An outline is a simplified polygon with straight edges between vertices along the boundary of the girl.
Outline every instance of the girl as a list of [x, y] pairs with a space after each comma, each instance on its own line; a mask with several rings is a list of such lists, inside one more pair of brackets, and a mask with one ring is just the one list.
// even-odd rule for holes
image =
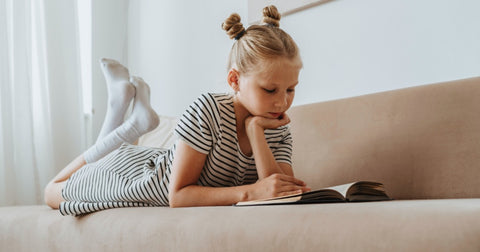
[[[300, 70], [302, 65], [297, 46], [291, 37], [279, 28], [280, 16], [275, 6], [264, 7], [264, 25], [251, 25], [247, 30], [243, 27], [238, 14], [231, 14], [221, 26], [234, 41], [229, 58], [227, 81], [233, 90], [233, 94], [204, 94], [191, 104], [181, 118], [175, 130], [178, 140], [171, 149], [150, 148], [132, 145], [140, 136], [158, 126], [158, 117], [149, 104], [149, 87], [140, 77], [129, 78], [128, 70], [116, 61], [102, 59], [102, 68], [106, 78], [109, 95], [109, 106], [104, 124], [96, 144], [74, 160], [47, 185], [45, 192], [46, 203], [53, 208], [59, 208], [62, 214], [78, 215], [109, 208], [137, 206], [168, 206], [173, 207], [231, 205], [240, 201], [260, 199], [309, 191], [304, 182], [294, 177], [291, 165], [292, 141], [288, 126], [290, 120], [286, 113], [293, 100]], [[126, 107], [133, 96], [134, 102], [132, 115], [122, 123]]]

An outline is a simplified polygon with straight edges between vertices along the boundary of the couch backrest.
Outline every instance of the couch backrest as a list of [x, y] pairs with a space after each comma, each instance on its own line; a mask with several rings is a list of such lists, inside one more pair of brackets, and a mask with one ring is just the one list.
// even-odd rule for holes
[[480, 197], [480, 78], [466, 79], [397, 90], [332, 101], [311, 104], [292, 107], [288, 114], [292, 120], [291, 126], [294, 143], [293, 163], [296, 176], [304, 180], [313, 188], [320, 188], [360, 180], [374, 180], [384, 183], [391, 197], [398, 199]]

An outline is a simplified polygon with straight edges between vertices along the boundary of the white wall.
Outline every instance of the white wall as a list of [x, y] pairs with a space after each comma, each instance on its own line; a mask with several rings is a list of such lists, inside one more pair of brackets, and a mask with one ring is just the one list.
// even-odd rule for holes
[[105, 57], [115, 59], [124, 64], [127, 64], [127, 53], [128, 49], [127, 45], [128, 11], [128, 4], [129, 0], [104, 0], [98, 1], [92, 0], [92, 106], [93, 110], [92, 123], [92, 139], [88, 139], [88, 147], [96, 138], [101, 128], [106, 111], [107, 103], [107, 92], [105, 80], [99, 64], [100, 59]]
[[[283, 18], [280, 26], [291, 34], [300, 46], [304, 64], [294, 104], [302, 104], [406, 87], [480, 75], [480, 16], [477, 12], [480, 8], [480, 2], [475, 0], [454, 1], [448, 0], [397, 1], [389, 0], [335, 0]], [[187, 1], [168, 1], [141, 0], [129, 2], [128, 25], [128, 65], [132, 74], [141, 75], [151, 86], [153, 107], [161, 114], [179, 116], [187, 105], [202, 92], [211, 91], [215, 92], [229, 90], [225, 81], [227, 55], [232, 44], [220, 27], [220, 23], [232, 12], [238, 12], [247, 21], [247, 1]]]
[[304, 65], [296, 98], [296, 105], [300, 104], [352, 96], [381, 91], [475, 76], [480, 76], [480, 14], [480, 1], [474, 0], [453, 1], [447, 0], [405, 0], [401, 1], [385, 0], [335, 0], [285, 17], [280, 25], [293, 36], [301, 49]]
[[226, 65], [228, 53], [233, 43], [221, 28], [221, 24], [232, 12], [236, 12], [243, 16], [246, 23], [247, 1], [223, 0], [195, 1], [165, 1], [144, 0], [140, 1], [130, 1], [129, 18], [128, 63], [131, 74], [141, 76], [151, 87], [151, 99], [152, 105], [158, 113], [173, 116], [179, 116], [191, 102], [203, 92], [220, 92], [229, 90], [226, 81]]

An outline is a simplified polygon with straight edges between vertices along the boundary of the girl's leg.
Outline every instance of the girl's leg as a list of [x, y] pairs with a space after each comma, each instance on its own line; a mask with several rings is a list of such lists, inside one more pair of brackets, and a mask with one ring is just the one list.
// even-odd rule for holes
[[148, 85], [140, 77], [132, 77], [131, 80], [136, 89], [132, 114], [125, 122], [94, 145], [83, 154], [79, 156], [69, 164], [49, 182], [45, 189], [45, 202], [54, 209], [58, 209], [60, 203], [64, 200], [62, 196], [62, 191], [68, 178], [75, 172], [89, 162], [86, 156], [90, 155], [96, 157], [95, 161], [106, 155], [120, 146], [124, 142], [134, 143], [140, 136], [150, 131], [158, 126], [159, 120], [158, 116], [154, 110], [150, 107], [150, 90]]
[[136, 91], [133, 104], [133, 109], [130, 117], [114, 130], [98, 141], [84, 153], [84, 158], [87, 163], [95, 162], [117, 148], [123, 143], [129, 143], [131, 144], [138, 140], [139, 137], [157, 127], [159, 123], [159, 119], [157, 113], [152, 108], [150, 104], [150, 90], [148, 85], [140, 77], [132, 77], [130, 80], [135, 87]]
[[[106, 81], [108, 96], [108, 103], [107, 110], [103, 124], [97, 140], [97, 142], [123, 123], [125, 113], [132, 99], [135, 95], [135, 88], [130, 81], [129, 73], [128, 69], [115, 60], [102, 58], [100, 61], [100, 65]], [[64, 201], [62, 194], [62, 190], [66, 182], [71, 175], [86, 164], [86, 163], [83, 153], [71, 162], [54, 177], [46, 186], [44, 195], [45, 201], [49, 206], [55, 209], [59, 206], [60, 202]]]
[[54, 209], [58, 209], [61, 202], [65, 201], [62, 196], [62, 190], [64, 187], [66, 182], [71, 175], [86, 164], [83, 154], [76, 158], [71, 162], [52, 179], [47, 185], [45, 189], [44, 196], [45, 203], [49, 206]]
[[115, 60], [102, 58], [100, 61], [100, 65], [106, 81], [108, 94], [108, 102], [107, 109], [104, 121], [96, 142], [98, 142], [123, 123], [125, 115], [131, 101], [135, 94], [135, 88], [129, 80], [130, 78], [128, 69]]
[[[75, 172], [87, 163], [96, 161], [118, 147], [124, 142], [134, 143], [140, 136], [158, 126], [159, 120], [157, 115], [150, 105], [150, 91], [148, 85], [139, 77], [132, 78], [133, 85], [127, 77], [128, 84], [125, 83], [125, 74], [128, 75], [128, 70], [117, 62], [113, 60], [102, 59], [101, 61], [103, 70], [106, 78], [109, 92], [109, 106], [105, 120], [100, 134], [95, 145], [79, 156], [70, 163], [48, 183], [45, 189], [45, 202], [52, 208], [57, 209], [63, 200], [62, 191], [68, 178]], [[124, 115], [131, 98], [132, 89], [135, 96], [132, 115], [127, 121], [123, 122]], [[112, 132], [112, 127], [117, 127]], [[102, 133], [107, 135], [102, 137]]]

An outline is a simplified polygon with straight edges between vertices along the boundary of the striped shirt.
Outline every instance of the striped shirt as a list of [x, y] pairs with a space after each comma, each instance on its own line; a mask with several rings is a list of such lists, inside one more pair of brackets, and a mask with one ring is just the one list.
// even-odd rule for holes
[[[152, 206], [168, 206], [168, 188], [176, 144], [170, 149], [165, 149], [131, 145], [125, 143], [119, 148], [97, 162], [85, 165], [71, 176], [62, 192], [62, 196], [66, 201], [61, 203], [60, 212], [64, 215], [80, 215], [100, 210], [121, 207]], [[236, 121], [232, 94], [214, 94], [208, 93], [202, 95], [189, 106], [180, 119], [175, 130], [175, 135], [194, 149], [207, 155], [206, 160], [197, 184], [202, 186], [219, 187], [235, 186], [255, 183], [258, 179], [254, 157], [245, 155], [240, 149], [236, 131]], [[291, 165], [292, 141], [289, 126], [283, 126], [276, 129], [268, 129], [264, 131], [266, 140], [277, 162], [283, 162]]]
[[[213, 94], [209, 93], [200, 96], [197, 100], [193, 102], [182, 116], [176, 129], [175, 134], [193, 148], [198, 151], [207, 155], [206, 162], [200, 176], [198, 183], [199, 185], [216, 187], [217, 186], [235, 186], [254, 183], [258, 180], [258, 176], [253, 155], [249, 156], [245, 155], [240, 149], [236, 131], [236, 119], [233, 102], [233, 94]], [[284, 162], [291, 165], [292, 139], [288, 126], [283, 126], [276, 129], [269, 129], [265, 130], [265, 134], [266, 140], [277, 162]]]

